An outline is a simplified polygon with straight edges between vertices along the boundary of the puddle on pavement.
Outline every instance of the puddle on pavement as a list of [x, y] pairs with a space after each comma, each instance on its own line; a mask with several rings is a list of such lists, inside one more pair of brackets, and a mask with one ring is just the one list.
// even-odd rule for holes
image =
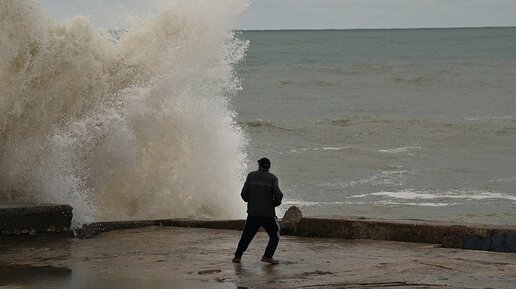
[[0, 287], [5, 286], [13, 286], [16, 288], [45, 288], [66, 289], [70, 288], [79, 289], [89, 289], [93, 288], [98, 289], [247, 289], [247, 287], [241, 287], [231, 283], [209, 282], [190, 280], [182, 280], [172, 279], [168, 280], [158, 279], [149, 279], [123, 278], [115, 276], [104, 275], [100, 277], [95, 275], [76, 272], [66, 268], [47, 266], [40, 267], [19, 265], [5, 266], [0, 265]]

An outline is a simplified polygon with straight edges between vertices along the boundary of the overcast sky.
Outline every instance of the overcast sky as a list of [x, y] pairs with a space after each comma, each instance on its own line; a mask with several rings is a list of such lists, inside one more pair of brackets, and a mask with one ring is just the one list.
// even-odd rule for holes
[[[253, 0], [239, 28], [244, 29], [328, 29], [387, 28], [455, 27], [512, 26], [516, 26], [516, 0]], [[42, 4], [54, 18], [61, 19], [80, 14], [87, 16], [95, 23], [106, 28], [118, 28], [123, 25], [120, 21], [127, 19], [126, 15], [139, 15], [152, 0], [41, 0]], [[216, 4], [216, 0], [209, 0], [208, 3]]]

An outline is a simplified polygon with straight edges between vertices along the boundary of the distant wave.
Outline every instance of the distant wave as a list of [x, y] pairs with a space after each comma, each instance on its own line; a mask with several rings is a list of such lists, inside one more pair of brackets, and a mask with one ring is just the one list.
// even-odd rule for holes
[[[347, 149], [351, 148], [348, 146], [344, 146], [346, 147], [324, 147], [320, 148], [320, 149], [320, 150], [325, 151], [338, 151], [346, 149]], [[319, 149], [319, 148], [315, 148], [317, 149], [315, 150]]]
[[285, 86], [292, 85], [294, 86], [307, 85], [319, 87], [337, 87], [341, 85], [341, 83], [324, 80], [305, 81], [301, 81], [283, 80], [283, 79], [278, 81], [281, 86]]
[[256, 120], [244, 121], [240, 121], [239, 120], [238, 125], [249, 128], [259, 128], [274, 129], [287, 131], [291, 131], [292, 129], [285, 128], [278, 125], [271, 121], [267, 121], [260, 119], [254, 119]]
[[331, 124], [341, 126], [348, 126], [350, 124], [351, 120], [352, 119], [334, 119], [336, 120], [331, 120]]
[[357, 186], [362, 185], [389, 185], [402, 186], [406, 185], [406, 177], [415, 173], [410, 171], [404, 170], [393, 170], [391, 171], [382, 171], [376, 174], [363, 178], [355, 180], [347, 181], [332, 183], [323, 183], [316, 186], [323, 187], [330, 187], [341, 188]]
[[374, 203], [386, 205], [398, 205], [413, 206], [432, 207], [439, 207], [454, 206], [462, 204], [460, 203], [449, 203], [441, 202], [437, 203], [429, 202], [416, 203], [412, 202], [404, 202], [384, 201], [380, 201], [378, 202], [374, 202]]
[[335, 87], [340, 86], [340, 83], [336, 82], [329, 81], [323, 80], [319, 80], [314, 82], [315, 85], [321, 87]]
[[516, 181], [516, 176], [513, 177], [501, 178], [494, 179], [489, 181], [489, 182], [500, 183], [511, 183]]
[[410, 146], [408, 147], [404, 147], [388, 149], [382, 149], [378, 150], [379, 152], [384, 153], [392, 154], [407, 153], [411, 154], [412, 152], [416, 150], [420, 150], [422, 148], [419, 146]]
[[496, 199], [516, 201], [516, 196], [500, 193], [494, 192], [490, 192], [474, 190], [454, 190], [445, 192], [431, 191], [402, 190], [402, 191], [389, 192], [387, 191], [377, 192], [365, 194], [355, 195], [351, 197], [356, 198], [362, 198], [372, 196], [387, 197], [396, 199], [417, 200], [446, 199], [458, 199], [481, 200]]
[[282, 203], [285, 205], [291, 206], [293, 205], [301, 207], [325, 206], [338, 205], [399, 205], [412, 206], [435, 207], [440, 207], [460, 205], [462, 203], [453, 202], [455, 203], [435, 202], [424, 202], [420, 203], [410, 202], [397, 202], [389, 200], [377, 201], [372, 201], [368, 202], [364, 201], [344, 201], [324, 202], [320, 202], [297, 200], [290, 200]]
[[[340, 117], [336, 118], [312, 120], [310, 125], [317, 126], [320, 131], [327, 130], [328, 134], [335, 134], [337, 133], [356, 138], [373, 139], [389, 138], [395, 135], [404, 136], [401, 138], [413, 142], [408, 146], [389, 148], [379, 148], [381, 153], [388, 153], [392, 154], [401, 153], [415, 153], [415, 150], [423, 149], [423, 147], [418, 147], [418, 144], [434, 141], [448, 145], [470, 145], [479, 143], [484, 144], [492, 142], [493, 137], [508, 136], [512, 136], [516, 130], [513, 124], [516, 120], [513, 116], [499, 116], [480, 118], [456, 119], [450, 118], [431, 118], [389, 117], [371, 115], [361, 116], [352, 116]], [[500, 122], [511, 122], [501, 126]], [[342, 131], [341, 128], [348, 128]], [[402, 134], [407, 133], [406, 137]]]
[[472, 117], [464, 118], [464, 120], [473, 121], [491, 120], [511, 120], [516, 118], [513, 116], [487, 116], [485, 117]]
[[412, 85], [418, 85], [429, 84], [433, 82], [434, 80], [433, 78], [420, 76], [418, 77], [409, 78], [395, 77], [394, 76], [393, 81], [397, 83], [400, 83]]
[[304, 206], [315, 206], [334, 205], [339, 205], [360, 204], [366, 204], [366, 202], [347, 201], [319, 202], [310, 201], [298, 200], [288, 200], [283, 202], [283, 205], [290, 205], [288, 206], [294, 205], [303, 207]]
[[340, 151], [352, 148], [350, 146], [338, 147], [328, 147], [324, 146], [322, 147], [312, 147], [304, 148], [292, 149], [288, 152], [295, 153], [297, 153], [301, 151], [323, 151], [321, 152], [330, 151]]

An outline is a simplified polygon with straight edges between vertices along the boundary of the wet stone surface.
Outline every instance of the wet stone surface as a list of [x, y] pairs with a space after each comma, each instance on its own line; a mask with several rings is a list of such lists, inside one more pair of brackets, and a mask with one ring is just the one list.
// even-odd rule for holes
[[213, 288], [218, 289], [235, 288], [516, 288], [516, 254], [441, 248], [435, 245], [384, 241], [308, 238], [287, 236], [282, 238], [276, 256], [282, 263], [275, 266], [259, 262], [267, 241], [266, 233], [259, 233], [239, 265], [230, 262], [241, 232], [225, 230], [164, 227], [147, 227], [138, 229], [108, 232], [93, 239], [60, 239], [0, 244], [0, 288], [157, 288]]

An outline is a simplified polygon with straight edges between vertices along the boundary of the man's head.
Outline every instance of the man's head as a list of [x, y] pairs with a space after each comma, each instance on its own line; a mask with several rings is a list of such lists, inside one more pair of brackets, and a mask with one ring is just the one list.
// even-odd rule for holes
[[259, 167], [265, 169], [269, 169], [271, 167], [271, 163], [269, 159], [267, 158], [260, 158], [262, 159], [258, 160]]

